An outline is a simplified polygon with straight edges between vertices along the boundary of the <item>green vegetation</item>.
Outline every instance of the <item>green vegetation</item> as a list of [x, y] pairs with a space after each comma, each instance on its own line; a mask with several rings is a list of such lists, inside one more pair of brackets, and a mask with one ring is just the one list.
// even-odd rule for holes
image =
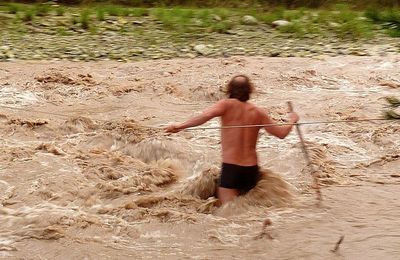
[[[98, 4], [107, 3], [117, 5], [149, 7], [170, 6], [206, 7], [227, 7], [231, 8], [255, 6], [265, 8], [279, 6], [284, 6], [287, 8], [293, 8], [304, 7], [311, 8], [328, 7], [341, 2], [345, 2], [351, 5], [353, 5], [359, 8], [364, 8], [369, 6], [394, 7], [399, 6], [399, 0], [345, 0], [347, 1], [339, 0], [247, 0], [243, 1], [237, 0], [166, 0], [107, 0], [109, 1], [101, 0], [58, 0], [57, 2], [61, 4], [77, 5], [82, 4]], [[26, 0], [18, 0], [26, 3]], [[38, 1], [30, 1], [32, 4]]]
[[149, 14], [149, 10], [144, 8], [134, 8], [130, 9], [130, 15], [134, 16], [132, 17], [137, 17], [148, 16]]
[[369, 9], [365, 12], [365, 16], [371, 20], [373, 22], [379, 24], [384, 28], [385, 28], [388, 35], [392, 37], [400, 37], [400, 9], [391, 9], [380, 11], [376, 9]]
[[8, 13], [11, 14], [17, 14], [21, 9], [21, 5], [13, 3], [11, 3], [7, 5]]
[[51, 6], [48, 4], [44, 4], [45, 3], [41, 4], [36, 4], [35, 8], [36, 14], [36, 15], [41, 16], [47, 16], [49, 13], [51, 9]]
[[63, 16], [66, 10], [63, 6], [58, 6], [60, 7], [56, 7], [55, 12], [56, 10], [56, 15], [59, 16]]
[[33, 20], [36, 14], [35, 10], [32, 8], [28, 8], [27, 10], [26, 8], [21, 19], [25, 22], [29, 22]]
[[106, 12], [105, 12], [103, 8], [100, 8], [96, 10], [96, 16], [98, 21], [104, 21], [105, 19]]
[[66, 36], [70, 35], [66, 29], [67, 28], [62, 27], [58, 27], [56, 30], [58, 35], [62, 36]]
[[[23, 47], [31, 39], [52, 41], [58, 37], [45, 37], [41, 34], [63, 36], [62, 44], [68, 46], [73, 43], [77, 46], [93, 43], [94, 47], [84, 47], [85, 51], [70, 51], [88, 58], [108, 57], [114, 59], [127, 49], [127, 55], [143, 57], [159, 49], [165, 52], [163, 57], [171, 58], [178, 54], [184, 57], [197, 54], [211, 56], [248, 55], [297, 56], [306, 57], [322, 55], [341, 55], [345, 54], [368, 55], [370, 51], [361, 46], [384, 43], [387, 47], [375, 48], [378, 53], [398, 53], [400, 46], [390, 37], [400, 37], [400, 8], [379, 8], [355, 9], [350, 5], [338, 4], [323, 8], [294, 8], [288, 9], [284, 7], [262, 8], [249, 7], [241, 8], [220, 7], [202, 8], [185, 6], [167, 7], [136, 7], [105, 4], [88, 4], [80, 6], [69, 6], [46, 4], [0, 4], [0, 41]], [[91, 55], [108, 37], [112, 43], [106, 46], [121, 46], [112, 53], [105, 50], [96, 56]], [[129, 51], [128, 42], [135, 46], [135, 51]], [[0, 49], [0, 60], [5, 57]], [[205, 45], [195, 49], [195, 45]], [[26, 37], [24, 42], [20, 36]]]
[[[71, 24], [80, 24], [83, 29], [90, 29], [90, 22], [95, 23], [96, 21], [91, 21], [91, 14], [95, 14], [97, 21], [105, 21], [110, 17], [146, 17], [161, 24], [164, 30], [174, 31], [184, 33], [209, 32], [226, 33], [233, 29], [246, 25], [241, 18], [246, 15], [251, 15], [259, 21], [252, 26], [271, 26], [272, 22], [278, 20], [285, 20], [291, 22], [284, 26], [280, 26], [275, 30], [294, 38], [313, 37], [336, 37], [343, 39], [372, 38], [381, 27], [390, 37], [400, 37], [400, 9], [391, 8], [385, 9], [370, 8], [365, 11], [353, 10], [350, 5], [342, 4], [331, 5], [331, 7], [322, 9], [311, 9], [303, 7], [296, 9], [287, 9], [283, 7], [271, 8], [263, 10], [252, 8], [197, 8], [179, 7], [167, 8], [163, 7], [153, 8], [132, 7], [113, 5], [101, 5], [87, 6], [82, 10], [76, 7], [53, 6], [49, 4], [42, 4], [28, 5], [11, 3], [6, 5], [6, 12], [17, 15], [22, 12], [21, 20], [25, 22], [33, 21], [35, 17], [49, 16], [52, 12], [59, 16], [64, 16], [66, 12], [70, 18]], [[147, 4], [140, 1], [133, 1], [138, 5]], [[172, 2], [164, 1], [163, 4], [171, 4]], [[79, 12], [79, 19], [75, 16]], [[126, 28], [120, 30], [126, 32]]]
[[85, 9], [81, 11], [80, 18], [79, 22], [80, 22], [82, 29], [89, 29], [90, 25], [90, 10], [86, 9]]

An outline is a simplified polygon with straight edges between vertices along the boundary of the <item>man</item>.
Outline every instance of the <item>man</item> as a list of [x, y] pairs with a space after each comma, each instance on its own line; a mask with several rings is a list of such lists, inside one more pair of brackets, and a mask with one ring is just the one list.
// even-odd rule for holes
[[[223, 161], [219, 187], [217, 192], [219, 200], [223, 204], [236, 198], [239, 194], [244, 193], [254, 188], [258, 181], [259, 177], [259, 171], [256, 147], [259, 131], [263, 127], [247, 127], [245, 128], [223, 128], [221, 132], [222, 156]], [[275, 123], [264, 110], [248, 102], [247, 103], [254, 88], [249, 78], [243, 75], [239, 75], [232, 78], [227, 87], [228, 98], [219, 101], [199, 115], [192, 118], [181, 124], [168, 126], [165, 132], [175, 133], [187, 128], [201, 125], [215, 117], [221, 117], [222, 126], [258, 125], [273, 124]], [[291, 131], [293, 125], [287, 125], [283, 126], [268, 126], [264, 127], [267, 132], [281, 139], [285, 138]], [[292, 111], [289, 115], [290, 123], [296, 123], [299, 119], [298, 115]]]

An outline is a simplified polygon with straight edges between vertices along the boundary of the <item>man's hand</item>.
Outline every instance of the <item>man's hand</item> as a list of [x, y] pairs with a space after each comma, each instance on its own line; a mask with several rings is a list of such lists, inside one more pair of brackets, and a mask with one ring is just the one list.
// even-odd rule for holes
[[181, 131], [182, 129], [177, 125], [171, 125], [165, 128], [165, 132], [170, 133], [177, 133]]
[[289, 118], [292, 123], [297, 123], [299, 121], [299, 117], [297, 113], [293, 112], [290, 112], [289, 114]]

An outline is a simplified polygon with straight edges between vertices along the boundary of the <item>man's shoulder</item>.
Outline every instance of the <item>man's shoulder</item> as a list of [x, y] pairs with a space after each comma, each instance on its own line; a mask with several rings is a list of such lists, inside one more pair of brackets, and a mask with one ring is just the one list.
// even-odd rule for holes
[[252, 103], [249, 103], [249, 104], [251, 107], [253, 109], [260, 113], [265, 114], [267, 112], [265, 108], [260, 107]]

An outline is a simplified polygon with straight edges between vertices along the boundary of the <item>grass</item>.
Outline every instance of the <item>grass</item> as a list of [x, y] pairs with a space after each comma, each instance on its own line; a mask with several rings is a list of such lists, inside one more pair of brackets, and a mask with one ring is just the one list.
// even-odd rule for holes
[[33, 20], [36, 15], [35, 9], [31, 8], [28, 8], [27, 10], [26, 8], [21, 18], [22, 21], [27, 22], [33, 21]]
[[365, 13], [365, 15], [368, 19], [374, 23], [381, 25], [385, 29], [387, 34], [392, 37], [400, 37], [400, 9], [389, 9], [380, 11], [376, 9], [368, 9]]
[[104, 12], [111, 16], [118, 16], [122, 15], [123, 8], [122, 8], [118, 6], [117, 6], [107, 5], [109, 6], [105, 6], [101, 8], [105, 11]]
[[96, 17], [98, 21], [104, 21], [105, 19], [106, 13], [104, 9], [99, 8], [99, 9], [96, 10]]
[[65, 7], [61, 6], [57, 7], [55, 10], [56, 16], [62, 16], [64, 15], [66, 11]]
[[51, 6], [48, 4], [43, 3], [41, 4], [36, 4], [35, 7], [35, 11], [37, 16], [47, 16], [49, 13], [51, 9]]
[[131, 10], [130, 8], [130, 13], [133, 17], [137, 17], [148, 16], [149, 14], [149, 10], [144, 8], [132, 8]]
[[[199, 31], [225, 33], [241, 21], [240, 20], [236, 11], [218, 8], [219, 9], [207, 9], [185, 8], [174, 8], [170, 9], [160, 8], [156, 8], [149, 14], [162, 23], [165, 29], [184, 32], [201, 32]], [[236, 23], [232, 19], [228, 19], [228, 17], [236, 18]]]
[[[400, 37], [400, 9], [390, 9], [384, 10], [368, 9], [364, 12], [353, 10], [350, 5], [343, 4], [335, 5], [330, 8], [320, 9], [310, 9], [306, 8], [290, 9], [279, 7], [266, 9], [246, 8], [225, 8], [165, 7], [154, 8], [130, 7], [106, 4], [107, 5], [90, 5], [83, 8], [58, 6], [54, 7], [49, 4], [41, 4], [29, 5], [10, 3], [5, 6], [5, 11], [14, 14], [25, 22], [32, 21], [37, 16], [38, 18], [52, 15], [63, 16], [67, 13], [72, 14], [72, 23], [81, 25], [82, 29], [89, 30], [91, 26], [96, 26], [96, 21], [91, 19], [91, 14], [95, 15], [97, 21], [104, 21], [111, 17], [150, 17], [145, 23], [152, 23], [157, 22], [163, 26], [164, 30], [174, 31], [184, 33], [209, 32], [225, 33], [240, 26], [243, 15], [254, 15], [259, 22], [258, 26], [271, 26], [272, 21], [283, 19], [291, 22], [288, 26], [279, 27], [277, 31], [295, 38], [312, 37], [336, 37], [351, 40], [373, 37], [376, 31], [382, 26], [389, 36]], [[129, 31], [128, 26], [121, 31]], [[138, 5], [142, 1], [137, 1]]]
[[278, 28], [280, 32], [285, 33], [291, 34], [296, 37], [298, 38], [302, 38], [307, 33], [305, 27], [300, 23], [296, 22], [292, 22], [292, 23], [286, 26], [282, 26]]
[[80, 16], [79, 23], [80, 21], [81, 27], [81, 28], [86, 30], [90, 28], [90, 11], [89, 9], [85, 9], [81, 11]]
[[61, 36], [67, 36], [71, 34], [66, 30], [66, 29], [65, 27], [59, 27], [56, 29], [56, 33]]
[[277, 8], [270, 12], [262, 13], [264, 14], [259, 15], [259, 20], [267, 24], [271, 24], [274, 21], [284, 19], [285, 8]]
[[21, 12], [22, 6], [19, 4], [13, 3], [9, 3], [8, 5], [7, 3], [7, 9], [9, 14], [17, 14], [20, 10]]

